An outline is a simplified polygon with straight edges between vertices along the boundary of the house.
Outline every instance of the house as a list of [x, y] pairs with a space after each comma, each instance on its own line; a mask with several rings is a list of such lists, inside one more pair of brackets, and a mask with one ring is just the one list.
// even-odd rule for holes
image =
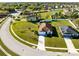
[[36, 17], [34, 16], [28, 16], [27, 19], [27, 21], [36, 21]]
[[67, 26], [62, 26], [60, 27], [62, 35], [65, 37], [71, 37], [69, 38], [79, 37], [79, 32], [72, 28], [73, 27]]
[[41, 18], [35, 14], [33, 13], [29, 14], [27, 17], [27, 21], [36, 22], [40, 20]]
[[53, 34], [52, 27], [52, 25], [48, 23], [40, 23], [38, 27], [39, 28], [38, 33], [40, 35], [46, 36], [51, 35]]
[[46, 22], [47, 23], [54, 21], [51, 19], [49, 20], [40, 20], [40, 23]]

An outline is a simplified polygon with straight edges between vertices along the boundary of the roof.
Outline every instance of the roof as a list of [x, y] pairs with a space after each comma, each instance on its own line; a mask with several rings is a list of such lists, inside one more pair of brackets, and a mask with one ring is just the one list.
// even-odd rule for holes
[[39, 31], [47, 31], [51, 29], [52, 28], [51, 24], [45, 23], [40, 23], [39, 26]]
[[61, 26], [61, 29], [64, 34], [78, 34], [78, 32], [76, 30], [69, 26]]

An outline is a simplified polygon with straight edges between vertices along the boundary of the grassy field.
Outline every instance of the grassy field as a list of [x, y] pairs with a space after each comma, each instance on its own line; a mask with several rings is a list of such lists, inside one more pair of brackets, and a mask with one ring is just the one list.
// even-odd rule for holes
[[53, 21], [52, 24], [52, 25], [57, 26], [73, 26], [66, 20], [55, 20], [57, 21]]
[[51, 18], [52, 12], [44, 12], [42, 13], [38, 13], [40, 14], [42, 19], [53, 19]]
[[37, 13], [40, 14], [42, 19], [50, 19], [48, 20], [52, 19], [51, 16], [52, 15], [56, 13], [63, 12], [63, 10], [53, 10], [55, 11], [50, 11], [41, 13]]
[[63, 39], [63, 38], [56, 37], [52, 37], [52, 38], [47, 37], [45, 40], [45, 45], [51, 47], [57, 47], [66, 48], [66, 45]]
[[79, 22], [79, 18], [78, 18], [73, 21], [72, 22], [76, 25], [77, 22]]
[[79, 39], [72, 39], [73, 45], [74, 43], [75, 48], [79, 49]]
[[0, 56], [6, 56], [6, 55], [1, 49], [0, 52]]
[[64, 12], [62, 11], [64, 10], [60, 9], [61, 10], [57, 9], [52, 11], [53, 13], [53, 14], [61, 12]]
[[17, 21], [15, 24], [14, 22], [12, 27], [15, 33], [20, 37], [29, 42], [36, 44], [38, 43], [38, 38], [37, 34], [38, 26], [37, 25], [30, 22], [22, 21]]
[[10, 28], [11, 27], [10, 25], [9, 29], [12, 36], [17, 40], [23, 44], [27, 45], [28, 46], [34, 48], [32, 47], [37, 48], [37, 46], [34, 46], [30, 44], [26, 43], [26, 42], [19, 39], [13, 34]]
[[[6, 56], [6, 55], [0, 48], [0, 56]], [[1, 42], [0, 44], [1, 46]]]

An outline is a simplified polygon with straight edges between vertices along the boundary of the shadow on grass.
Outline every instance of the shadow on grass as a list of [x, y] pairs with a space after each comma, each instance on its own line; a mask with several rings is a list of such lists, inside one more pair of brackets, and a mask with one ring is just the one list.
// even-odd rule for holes
[[51, 37], [49, 38], [54, 37], [58, 37], [58, 35], [57, 31], [55, 27], [51, 27], [53, 28], [51, 29], [53, 32], [53, 34], [51, 35], [47, 35], [47, 37]]
[[54, 32], [53, 36], [58, 37], [58, 35], [57, 31], [55, 27], [52, 27], [53, 32]]

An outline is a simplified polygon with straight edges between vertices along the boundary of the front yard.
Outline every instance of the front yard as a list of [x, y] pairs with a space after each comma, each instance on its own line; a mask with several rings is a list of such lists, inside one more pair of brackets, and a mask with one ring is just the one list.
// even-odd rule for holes
[[71, 39], [75, 48], [78, 49], [79, 49], [79, 39]]
[[17, 35], [23, 39], [23, 40], [36, 44], [38, 43], [38, 35], [37, 37], [38, 28], [37, 24], [32, 23], [30, 22], [22, 21], [18, 21], [14, 23], [13, 22], [12, 27], [13, 29], [16, 34]]
[[[67, 25], [67, 26], [72, 26], [67, 20], [57, 20], [52, 22], [52, 26], [54, 26], [56, 28], [56, 32], [54, 32], [57, 36], [53, 36], [53, 37], [46, 37], [46, 42], [45, 42], [46, 44], [45, 45], [50, 47], [61, 47], [61, 48], [66, 48], [66, 45], [64, 40], [59, 29], [59, 26], [66, 26]], [[56, 33], [57, 32], [57, 33]]]

